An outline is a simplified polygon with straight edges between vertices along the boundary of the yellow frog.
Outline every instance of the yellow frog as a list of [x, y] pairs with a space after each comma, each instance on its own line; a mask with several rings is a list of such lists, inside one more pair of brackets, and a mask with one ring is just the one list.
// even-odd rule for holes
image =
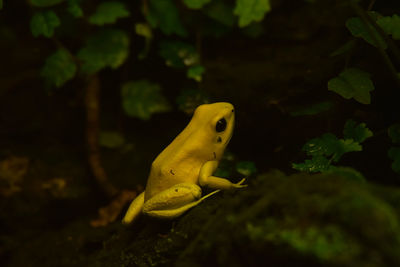
[[[205, 199], [221, 190], [246, 187], [248, 185], [242, 185], [245, 179], [237, 183], [233, 183], [226, 179], [212, 176], [217, 167], [225, 149], [232, 136], [234, 124], [234, 108], [232, 104], [223, 102], [204, 104], [197, 107], [190, 122], [186, 127], [157, 157], [152, 164], [145, 191], [136, 197], [131, 204], [123, 220], [124, 224], [129, 224], [141, 213], [160, 218], [175, 218], [191, 208], [197, 205]], [[203, 197], [199, 185], [209, 187], [216, 190]]]

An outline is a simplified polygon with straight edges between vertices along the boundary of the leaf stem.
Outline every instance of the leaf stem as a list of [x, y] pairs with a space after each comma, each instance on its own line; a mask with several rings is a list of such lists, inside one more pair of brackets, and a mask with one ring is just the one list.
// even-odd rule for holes
[[[400, 76], [399, 76], [397, 71], [385, 50], [380, 43], [374, 33], [369, 26], [371, 24], [375, 27], [380, 35], [384, 34], [384, 36], [383, 36], [386, 40], [386, 35], [382, 30], [360, 6], [353, 0], [352, 2], [351, 0], [351, 5], [354, 10], [361, 19], [365, 25], [368, 33], [376, 44], [377, 44], [377, 48], [389, 70], [395, 81], [398, 86], [400, 87]], [[380, 29], [382, 32], [378, 31]]]

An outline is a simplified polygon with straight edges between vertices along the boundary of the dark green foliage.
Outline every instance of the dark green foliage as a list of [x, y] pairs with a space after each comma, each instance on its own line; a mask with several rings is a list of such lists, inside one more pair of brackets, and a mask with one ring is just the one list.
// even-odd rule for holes
[[[388, 154], [389, 158], [393, 160], [391, 167], [396, 173], [400, 173], [400, 147], [392, 147], [388, 150]], [[388, 134], [394, 144], [400, 144], [400, 124], [392, 124], [388, 129]]]
[[95, 13], [89, 17], [89, 23], [101, 26], [105, 24], [112, 24], [116, 22], [118, 18], [124, 18], [129, 16], [130, 12], [126, 9], [124, 4], [118, 1], [106, 1], [108, 2], [103, 2], [99, 4], [97, 8]]
[[79, 6], [80, 0], [68, 0], [68, 12], [73, 16], [78, 18], [83, 16], [83, 11], [80, 6], [80, 4]]
[[369, 73], [363, 71], [355, 68], [348, 68], [339, 74], [339, 76], [329, 80], [328, 85], [328, 89], [337, 93], [346, 99], [354, 98], [357, 101], [363, 104], [370, 104], [371, 100], [370, 92], [374, 90], [374, 86], [370, 78]]
[[178, 10], [175, 5], [175, 3], [171, 0], [149, 0], [150, 9], [146, 17], [148, 21], [153, 28], [159, 28], [164, 34], [169, 35], [176, 34], [183, 37], [187, 35], [186, 31], [180, 20]]
[[191, 66], [187, 71], [187, 77], [193, 79], [198, 82], [201, 82], [203, 73], [205, 72], [205, 68], [201, 65], [194, 65], [196, 66]]
[[[353, 17], [353, 18], [348, 19], [346, 23], [346, 26], [353, 36], [358, 37], [363, 39], [368, 43], [376, 47], [381, 47], [385, 49], [387, 48], [387, 45], [383, 38], [379, 35], [376, 29], [371, 25], [370, 24], [366, 25], [365, 24], [361, 19], [357, 17]], [[369, 29], [366, 28], [368, 27]]]
[[214, 1], [204, 9], [205, 14], [216, 21], [228, 27], [232, 27], [235, 23], [236, 19], [233, 13], [233, 6], [228, 6], [225, 2], [219, 1]]
[[115, 29], [103, 29], [88, 38], [86, 45], [78, 53], [78, 58], [84, 62], [81, 69], [83, 73], [91, 74], [97, 72], [106, 67], [117, 68], [125, 61], [129, 53], [129, 37], [124, 31]]
[[40, 7], [46, 7], [55, 5], [65, 1], [66, 0], [31, 0], [29, 1], [33, 4], [32, 5]]
[[257, 171], [257, 169], [255, 163], [251, 161], [241, 161], [236, 164], [236, 171], [241, 174], [247, 177], [252, 175], [256, 173]]
[[77, 69], [75, 64], [70, 54], [66, 50], [60, 49], [53, 54], [48, 57], [41, 71], [41, 74], [45, 79], [48, 84], [58, 87], [62, 86], [66, 82], [74, 77]]
[[205, 5], [210, 2], [212, 1], [210, 0], [183, 0], [184, 4], [189, 8], [194, 9], [200, 9]]
[[264, 17], [265, 13], [269, 12], [271, 9], [269, 0], [237, 0], [236, 2], [236, 6], [234, 12], [235, 15], [239, 16], [239, 27], [244, 27], [248, 25], [253, 21], [257, 22], [261, 21]]
[[397, 124], [399, 123], [391, 125], [388, 129], [388, 134], [391, 139], [393, 143], [400, 143], [400, 124]]
[[186, 43], [178, 41], [165, 41], [160, 43], [159, 53], [165, 60], [165, 64], [168, 66], [180, 68], [183, 67], [190, 66], [198, 62], [199, 58], [197, 53], [193, 45]]
[[395, 14], [391, 17], [389, 16], [383, 17], [377, 20], [377, 24], [389, 35], [391, 35], [393, 39], [398, 40], [400, 40], [400, 16], [399, 16]]
[[205, 103], [209, 103], [209, 101], [208, 97], [204, 91], [196, 89], [185, 89], [187, 90], [182, 90], [178, 97], [177, 96], [176, 102], [178, 106], [179, 109], [187, 114], [192, 114], [197, 106], [198, 106]]
[[343, 134], [345, 139], [351, 139], [355, 141], [356, 142], [361, 143], [365, 141], [368, 138], [373, 136], [373, 133], [367, 128], [365, 123], [361, 123], [357, 125], [356, 121], [351, 120], [347, 120], [344, 127]]
[[348, 120], [345, 125], [344, 130], [344, 139], [339, 139], [334, 135], [330, 133], [325, 134], [320, 137], [312, 139], [305, 144], [302, 149], [307, 155], [312, 157], [312, 159], [308, 159], [303, 163], [297, 163], [291, 164], [293, 168], [301, 171], [312, 172], [316, 172], [335, 171], [330, 169], [331, 163], [339, 161], [343, 154], [356, 151], [362, 151], [361, 143], [374, 134], [366, 127], [365, 123], [358, 124], [352, 120]]
[[170, 111], [171, 107], [167, 101], [161, 93], [161, 87], [157, 84], [145, 80], [141, 80], [137, 81], [125, 83], [122, 87], [121, 95], [122, 97], [122, 105], [124, 110], [126, 114], [133, 117], [137, 117], [141, 119], [146, 120], [150, 119], [151, 115], [155, 113]]
[[3, 7], [3, 0], [0, 0], [0, 11]]
[[37, 37], [41, 35], [42, 35], [49, 38], [53, 36], [55, 28], [59, 26], [60, 25], [60, 21], [57, 15], [52, 11], [46, 11], [44, 12], [39, 12], [34, 14], [31, 20], [30, 25], [33, 36]]

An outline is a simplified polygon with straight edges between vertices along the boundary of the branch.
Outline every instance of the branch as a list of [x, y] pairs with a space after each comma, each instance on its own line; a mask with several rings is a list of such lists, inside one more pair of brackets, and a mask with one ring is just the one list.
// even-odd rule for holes
[[88, 78], [90, 79], [86, 88], [86, 97], [85, 102], [87, 114], [87, 125], [86, 132], [87, 136], [88, 154], [88, 161], [93, 175], [96, 181], [103, 192], [109, 197], [114, 197], [118, 193], [118, 189], [113, 186], [108, 180], [107, 175], [104, 169], [101, 164], [99, 144], [98, 140], [99, 130], [99, 88], [100, 90], [99, 79], [96, 74]]

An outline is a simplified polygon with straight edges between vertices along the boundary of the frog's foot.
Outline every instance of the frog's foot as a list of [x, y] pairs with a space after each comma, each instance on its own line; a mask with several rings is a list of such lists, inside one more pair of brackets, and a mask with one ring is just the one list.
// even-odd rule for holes
[[130, 224], [141, 212], [143, 207], [144, 201], [144, 192], [143, 192], [137, 196], [132, 202], [129, 207], [127, 212], [122, 221], [125, 224]]
[[181, 183], [161, 192], [145, 202], [143, 208], [143, 213], [153, 217], [171, 219], [179, 216], [189, 209], [197, 205], [201, 202], [206, 198], [216, 193], [215, 191], [201, 198], [201, 188], [195, 184], [187, 183]]
[[243, 185], [244, 181], [245, 183], [246, 178], [243, 178], [242, 180], [235, 184], [232, 184], [232, 187], [235, 188], [243, 188], [248, 186], [247, 184]]

